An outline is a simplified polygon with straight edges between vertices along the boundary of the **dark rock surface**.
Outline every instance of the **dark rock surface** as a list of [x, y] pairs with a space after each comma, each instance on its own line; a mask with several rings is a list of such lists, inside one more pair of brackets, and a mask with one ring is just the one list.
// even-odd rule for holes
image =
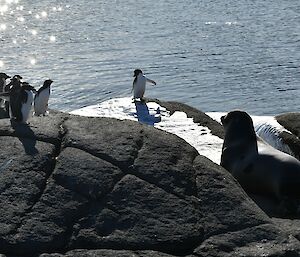
[[295, 237], [280, 229], [278, 224], [259, 209], [227, 171], [197, 153], [195, 149], [176, 136], [132, 121], [122, 121], [105, 118], [90, 118], [74, 116], [52, 111], [47, 117], [32, 117], [30, 125], [18, 125], [12, 128], [8, 119], [0, 120], [0, 142], [2, 146], [0, 152], [0, 201], [2, 208], [0, 219], [0, 255], [10, 257], [15, 256], [72, 257], [113, 256], [160, 257], [183, 256], [189, 257], [220, 256], [300, 256], [300, 243]]

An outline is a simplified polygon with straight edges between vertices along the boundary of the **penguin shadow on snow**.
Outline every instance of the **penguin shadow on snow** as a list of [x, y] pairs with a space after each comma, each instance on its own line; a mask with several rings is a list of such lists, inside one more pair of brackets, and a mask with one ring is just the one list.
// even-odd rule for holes
[[149, 108], [145, 102], [143, 101], [135, 101], [136, 111], [137, 118], [139, 122], [145, 124], [149, 125], [154, 126], [154, 124], [159, 122], [161, 121], [160, 112], [159, 108], [156, 109], [153, 114], [150, 113]]
[[36, 138], [35, 134], [28, 124], [16, 123], [18, 122], [11, 121], [11, 125], [14, 130], [17, 137], [19, 139], [23, 146], [26, 154], [31, 155], [35, 155], [39, 153], [36, 147]]

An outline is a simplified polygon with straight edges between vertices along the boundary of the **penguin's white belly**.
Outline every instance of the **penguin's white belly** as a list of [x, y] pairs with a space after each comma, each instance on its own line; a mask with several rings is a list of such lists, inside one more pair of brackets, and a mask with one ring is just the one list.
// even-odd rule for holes
[[27, 101], [24, 103], [22, 103], [21, 111], [22, 113], [22, 122], [25, 123], [26, 123], [28, 119], [29, 119], [31, 115], [31, 111], [33, 100], [34, 99], [32, 91], [28, 90], [24, 91], [27, 93]]
[[146, 80], [143, 78], [139, 79], [138, 80], [135, 84], [134, 87], [134, 98], [142, 98], [144, 96], [146, 85]]
[[[5, 106], [5, 102], [8, 101], [9, 98], [8, 96], [8, 99], [2, 98], [0, 98], [0, 108], [4, 108]], [[2, 91], [0, 92], [5, 92], [6, 82], [4, 79]]]
[[43, 90], [43, 91], [38, 94], [40, 95], [37, 95], [34, 101], [34, 109], [35, 115], [45, 115], [48, 108], [48, 102], [50, 94], [49, 90]]

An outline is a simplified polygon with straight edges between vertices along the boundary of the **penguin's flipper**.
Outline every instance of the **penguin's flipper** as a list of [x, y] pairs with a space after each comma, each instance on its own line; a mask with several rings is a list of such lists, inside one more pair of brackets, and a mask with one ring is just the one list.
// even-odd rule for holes
[[22, 91], [20, 95], [21, 104], [22, 103], [26, 103], [28, 98], [28, 95], [26, 91]]

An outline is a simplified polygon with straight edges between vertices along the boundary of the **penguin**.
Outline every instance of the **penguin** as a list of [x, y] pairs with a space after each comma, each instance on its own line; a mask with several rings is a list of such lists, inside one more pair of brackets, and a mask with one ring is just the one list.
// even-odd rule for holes
[[48, 107], [48, 102], [50, 95], [50, 87], [53, 81], [50, 79], [48, 79], [44, 81], [43, 85], [37, 92], [37, 93], [34, 98], [34, 114], [35, 116], [44, 115], [46, 114]]
[[26, 82], [22, 82], [17, 78], [13, 78], [10, 84], [10, 88], [8, 92], [1, 93], [0, 96], [2, 98], [9, 102], [9, 116], [11, 120], [20, 123], [27, 124], [27, 120], [29, 119], [31, 111], [33, 100], [34, 98], [32, 93], [37, 91], [30, 85]]
[[[12, 86], [12, 80], [18, 81], [18, 82], [22, 83], [21, 79], [22, 80], [23, 79], [22, 76], [18, 75], [14, 75], [9, 84], [6, 85], [4, 89], [4, 92], [9, 92]], [[6, 111], [8, 117], [10, 116], [9, 113], [10, 108], [9, 104], [9, 100], [4, 100], [4, 103], [3, 103], [5, 111]]]
[[[7, 83], [6, 85], [6, 81], [8, 78], [12, 78], [5, 73], [0, 73], [0, 93], [3, 92], [5, 92], [5, 90]], [[0, 102], [0, 107], [3, 108], [5, 107], [5, 100], [1, 99]]]
[[152, 80], [147, 78], [140, 69], [135, 69], [134, 72], [133, 78], [134, 77], [132, 92], [133, 90], [133, 100], [140, 99], [140, 101], [144, 101], [143, 97], [144, 97], [145, 90], [146, 86], [146, 82], [148, 82], [154, 85], [156, 85], [156, 82]]
[[14, 78], [21, 82], [23, 78], [23, 77], [17, 74], [18, 75], [14, 75], [13, 78]]
[[16, 78], [12, 78], [11, 82], [7, 85], [7, 88], [9, 88], [9, 91], [0, 93], [0, 98], [4, 99], [9, 106], [8, 110], [10, 119], [19, 122], [23, 121], [22, 120], [22, 116], [21, 109], [22, 105], [21, 100], [22, 93], [21, 82]]
[[6, 81], [8, 78], [12, 78], [5, 73], [0, 73], [0, 92], [4, 92], [6, 85]]
[[25, 124], [26, 124], [31, 115], [32, 103], [33, 105], [34, 98], [33, 93], [37, 93], [37, 92], [34, 87], [32, 87], [29, 83], [25, 82], [23, 82], [21, 86], [20, 96], [21, 106], [22, 120], [21, 122]]
[[[20, 82], [21, 83], [22, 83], [22, 79], [24, 79], [19, 75], [14, 75], [11, 80], [12, 82], [12, 80], [16, 80]], [[8, 92], [10, 89], [12, 85], [11, 82], [5, 86], [3, 91], [6, 92]]]

